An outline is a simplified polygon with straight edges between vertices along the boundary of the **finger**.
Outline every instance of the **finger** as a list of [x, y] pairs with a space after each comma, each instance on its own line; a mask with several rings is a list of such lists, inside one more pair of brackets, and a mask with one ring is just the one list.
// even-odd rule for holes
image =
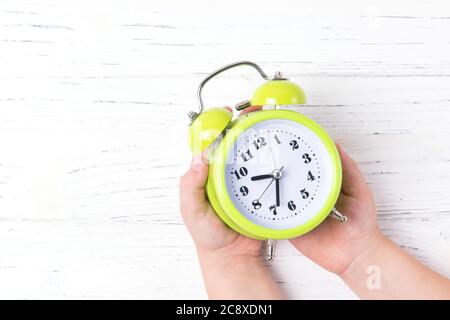
[[189, 169], [180, 180], [180, 208], [184, 219], [188, 220], [201, 218], [205, 215], [208, 207], [207, 200], [205, 194], [205, 185], [208, 174], [208, 166], [204, 155], [200, 154], [193, 157], [190, 168]]
[[239, 115], [242, 115], [250, 112], [262, 110], [262, 106], [250, 106], [241, 111]]
[[344, 194], [352, 197], [356, 197], [367, 194], [369, 191], [369, 189], [363, 175], [359, 169], [356, 163], [345, 151], [342, 146], [336, 143], [336, 145], [340, 155], [342, 166], [343, 179], [342, 182], [342, 190]]
[[232, 114], [233, 111], [231, 107], [227, 106], [223, 108], [227, 109], [230, 113], [231, 112]]

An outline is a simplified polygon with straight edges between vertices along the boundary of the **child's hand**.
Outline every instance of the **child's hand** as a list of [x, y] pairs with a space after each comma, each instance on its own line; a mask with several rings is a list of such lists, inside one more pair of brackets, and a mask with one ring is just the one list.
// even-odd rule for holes
[[238, 234], [226, 226], [215, 213], [207, 201], [204, 188], [208, 173], [208, 166], [205, 159], [201, 155], [193, 158], [190, 169], [181, 179], [180, 188], [180, 206], [183, 218], [196, 245], [197, 250], [205, 284], [209, 297], [213, 299], [281, 299], [281, 294], [259, 255], [262, 242]]
[[335, 208], [348, 217], [347, 223], [341, 223], [336, 220], [329, 218], [312, 231], [300, 237], [291, 240], [294, 246], [306, 256], [329, 271], [340, 275], [344, 273], [353, 261], [357, 257], [371, 245], [376, 239], [382, 236], [377, 224], [375, 204], [370, 190], [365, 181], [354, 160], [347, 155], [341, 146], [337, 145], [341, 157], [343, 172], [343, 180], [341, 194]]
[[450, 281], [444, 277], [432, 271], [408, 254], [382, 234], [377, 224], [375, 204], [370, 190], [356, 164], [338, 144], [343, 170], [343, 181], [341, 193], [336, 206], [339, 211], [348, 217], [348, 221], [344, 224], [332, 219], [328, 219], [315, 229], [303, 236], [291, 240], [295, 247], [312, 260], [328, 270], [339, 275], [359, 297], [370, 299], [450, 299]]
[[206, 198], [204, 186], [208, 175], [208, 168], [207, 161], [201, 154], [192, 158], [191, 167], [182, 178], [180, 184], [180, 207], [184, 221], [189, 230], [198, 250], [203, 253], [210, 253], [215, 252], [224, 256], [233, 256], [248, 255], [258, 257], [261, 246], [261, 241], [248, 238], [237, 233], [225, 225], [219, 218], [213, 210]]

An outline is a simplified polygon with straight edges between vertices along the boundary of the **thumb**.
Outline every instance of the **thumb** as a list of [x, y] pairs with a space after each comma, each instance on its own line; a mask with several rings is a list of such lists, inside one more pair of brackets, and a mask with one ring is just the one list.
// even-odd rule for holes
[[191, 165], [189, 169], [180, 180], [180, 207], [183, 219], [188, 220], [197, 219], [204, 216], [207, 212], [208, 204], [205, 194], [205, 185], [208, 174], [208, 168], [207, 161], [202, 154], [195, 155], [191, 161]]

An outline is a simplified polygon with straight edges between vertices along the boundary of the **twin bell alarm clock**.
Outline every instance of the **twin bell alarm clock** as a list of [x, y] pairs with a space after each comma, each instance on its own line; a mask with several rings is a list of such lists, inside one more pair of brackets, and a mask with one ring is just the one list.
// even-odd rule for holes
[[[255, 239], [268, 240], [267, 251], [268, 261], [273, 259], [276, 240], [295, 238], [312, 230], [330, 216], [344, 223], [348, 219], [334, 208], [340, 192], [342, 176], [341, 164], [339, 154], [333, 141], [324, 129], [308, 117], [288, 108], [306, 103], [306, 98], [302, 89], [278, 72], [271, 79], [256, 63], [244, 61], [228, 65], [212, 73], [203, 80], [198, 89], [199, 112], [190, 111], [189, 146], [194, 154], [208, 152], [209, 172], [206, 187], [206, 191], [210, 204], [223, 222], [238, 233]], [[256, 111], [245, 112], [234, 118], [233, 113], [224, 108], [214, 108], [204, 109], [202, 94], [203, 87], [211, 79], [222, 72], [238, 66], [250, 66], [257, 70], [266, 81], [256, 89], [251, 99], [238, 104], [235, 109], [239, 112], [251, 106], [262, 106]]]

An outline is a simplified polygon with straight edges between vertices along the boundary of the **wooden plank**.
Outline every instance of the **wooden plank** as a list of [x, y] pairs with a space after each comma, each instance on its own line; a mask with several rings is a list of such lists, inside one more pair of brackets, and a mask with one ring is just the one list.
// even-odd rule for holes
[[[450, 184], [450, 42], [444, 35], [450, 27], [450, 10], [446, 1], [378, 1], [367, 5], [353, 0], [345, 7], [330, 1], [256, 1], [207, 4], [200, 2], [130, 1], [126, 3], [99, 1], [64, 2], [47, 0], [38, 2], [20, 1], [1, 1], [0, 8], [0, 237], [1, 248], [0, 267], [0, 298], [206, 298], [192, 242], [180, 219], [178, 204], [178, 178], [188, 166], [190, 156], [186, 146], [187, 112], [197, 106], [196, 87], [206, 74], [223, 65], [241, 59], [252, 59], [270, 73], [281, 70], [305, 88], [309, 105], [297, 109], [319, 122], [358, 162], [372, 188], [377, 202], [380, 224], [385, 233], [409, 252], [434, 269], [450, 277], [450, 201], [447, 195]], [[279, 246], [277, 262], [269, 266], [288, 298], [356, 298], [338, 278], [320, 269], [284, 242]], [[260, 81], [251, 69], [241, 69], [222, 76], [205, 88], [205, 100], [209, 106], [232, 105], [248, 97]]]

